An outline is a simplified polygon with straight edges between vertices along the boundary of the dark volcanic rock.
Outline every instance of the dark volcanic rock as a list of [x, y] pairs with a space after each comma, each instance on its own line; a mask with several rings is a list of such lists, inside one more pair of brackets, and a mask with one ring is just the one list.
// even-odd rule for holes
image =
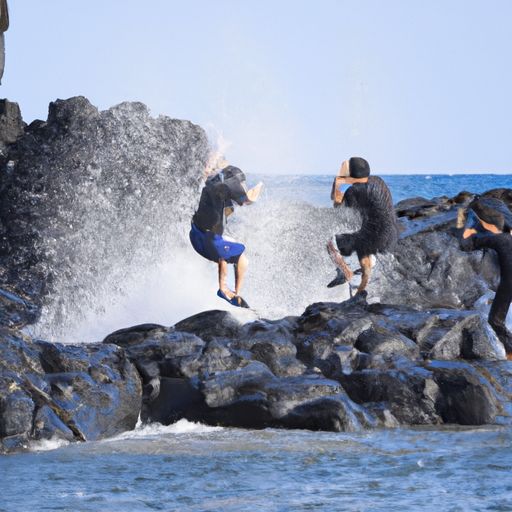
[[474, 314], [467, 317], [455, 325], [438, 340], [429, 352], [429, 359], [449, 360], [461, 358], [470, 359], [503, 360], [505, 357], [505, 350], [495, 333], [486, 320], [479, 315]]
[[12, 328], [21, 328], [36, 321], [39, 315], [39, 308], [27, 298], [23, 298], [13, 292], [0, 288], [0, 325], [6, 326]]
[[490, 383], [479, 374], [476, 370], [466, 363], [445, 363], [438, 362], [431, 363], [428, 367], [433, 373], [441, 392], [438, 401], [437, 407], [444, 422], [468, 425], [480, 425], [494, 422], [499, 410], [497, 397]]
[[299, 377], [276, 378], [263, 363], [254, 362], [236, 371], [224, 372], [206, 380], [202, 389], [209, 410], [203, 420], [212, 423], [230, 426], [243, 426], [253, 428], [277, 427], [296, 428], [307, 428], [315, 430], [352, 431], [375, 424], [373, 416], [356, 405], [348, 398], [339, 384], [316, 375], [306, 375]]
[[126, 357], [123, 350], [113, 345], [96, 344], [77, 346], [34, 342], [9, 329], [0, 328], [0, 450], [20, 449], [35, 439], [46, 439], [56, 436], [70, 440], [100, 439], [134, 428], [140, 411], [141, 388], [139, 374]]
[[[201, 177], [209, 154], [209, 146], [205, 132], [194, 124], [161, 116], [153, 119], [143, 103], [124, 103], [101, 112], [83, 96], [65, 100], [58, 100], [50, 104], [46, 122], [35, 122], [22, 129], [15, 105], [7, 102], [2, 105], [11, 113], [2, 115], [0, 110], [0, 139], [8, 143], [0, 160], [0, 285], [8, 283], [37, 302], [51, 302], [45, 320], [53, 329], [70, 321], [69, 310], [79, 313], [86, 303], [87, 309], [102, 308], [102, 294], [110, 294], [136, 268], [150, 261], [154, 264], [166, 253], [165, 249], [176, 242], [176, 233], [168, 227], [186, 223], [192, 214]], [[7, 126], [2, 139], [2, 123]], [[162, 250], [155, 253], [156, 244]], [[94, 300], [89, 300], [88, 294], [94, 295]]]
[[[437, 424], [443, 422], [436, 410], [435, 405], [439, 391], [431, 372], [427, 371], [420, 367], [411, 365], [405, 368], [375, 369], [364, 370], [341, 376], [340, 381], [350, 397], [357, 403], [364, 405], [383, 419], [385, 418], [383, 411], [387, 411], [398, 424]], [[390, 421], [389, 416], [386, 421]]]
[[238, 337], [242, 330], [243, 324], [229, 312], [221, 310], [213, 310], [199, 313], [183, 320], [177, 323], [175, 328], [180, 331], [190, 332], [207, 340], [217, 337], [225, 337], [229, 338]]
[[[379, 256], [380, 267], [374, 274], [368, 288], [369, 296], [389, 304], [413, 304], [419, 308], [471, 308], [488, 288], [496, 288], [499, 269], [495, 255], [492, 251], [465, 253], [460, 250], [458, 238], [460, 234], [456, 227], [459, 210], [467, 207], [474, 195], [466, 192], [462, 192], [453, 198], [441, 197], [430, 200], [422, 198], [408, 199], [397, 204], [396, 209], [402, 225], [402, 230], [399, 241], [394, 248], [392, 256]], [[496, 189], [487, 192], [482, 196], [501, 200], [511, 207], [512, 189]]]
[[414, 342], [398, 332], [394, 332], [380, 326], [376, 326], [362, 332], [357, 339], [355, 346], [359, 351], [387, 356], [396, 355], [403, 355], [412, 359], [416, 359], [419, 355], [419, 348]]
[[[36, 321], [44, 301], [51, 306], [45, 320], [51, 326], [63, 326], [89, 297], [101, 309], [103, 294], [118, 290], [131, 270], [157, 264], [161, 255], [184, 240], [208, 153], [206, 135], [190, 122], [151, 117], [143, 104], [126, 102], [101, 113], [83, 97], [51, 103], [47, 120], [24, 125], [15, 104], [0, 103], [0, 370], [0, 451], [16, 450], [35, 439], [58, 437], [70, 440], [97, 439], [134, 428], [137, 418], [167, 424], [182, 418], [209, 424], [253, 428], [303, 428], [346, 432], [375, 426], [510, 423], [512, 397], [511, 370], [502, 345], [475, 305], [483, 294], [496, 286], [499, 272], [493, 252], [460, 252], [456, 219], [474, 196], [464, 191], [454, 198], [408, 199], [395, 207], [402, 224], [401, 235], [392, 255], [380, 255], [367, 292], [342, 303], [312, 303], [301, 316], [270, 321], [257, 318], [253, 311], [204, 311], [169, 327], [145, 323], [113, 332], [101, 344], [65, 345], [33, 340], [16, 330]], [[497, 189], [484, 193], [512, 205], [512, 190]]]
[[23, 122], [18, 104], [4, 99], [0, 100], [0, 155], [5, 158], [6, 152], [6, 147], [10, 144], [14, 143], [17, 139], [23, 135], [25, 125]]

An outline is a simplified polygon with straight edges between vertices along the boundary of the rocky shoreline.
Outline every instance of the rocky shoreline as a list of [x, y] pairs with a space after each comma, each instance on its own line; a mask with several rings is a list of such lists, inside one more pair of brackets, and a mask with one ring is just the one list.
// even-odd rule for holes
[[[146, 323], [111, 333], [101, 343], [79, 344], [51, 343], [30, 337], [26, 328], [38, 320], [49, 273], [38, 257], [31, 261], [33, 211], [18, 204], [1, 207], [3, 249], [0, 255], [0, 453], [28, 450], [33, 441], [58, 437], [71, 441], [97, 440], [133, 429], [138, 421], [169, 424], [182, 418], [207, 424], [260, 429], [268, 427], [339, 431], [418, 425], [458, 424], [462, 425], [511, 424], [512, 362], [507, 361], [504, 349], [478, 308], [478, 298], [495, 286], [498, 269], [493, 253], [465, 253], [459, 250], [456, 226], [457, 211], [472, 199], [472, 194], [462, 193], [455, 198], [411, 199], [395, 205], [403, 230], [390, 264], [376, 278], [366, 295], [340, 303], [318, 303], [308, 306], [302, 315], [269, 321], [249, 311], [204, 311], [170, 327]], [[27, 127], [17, 123], [17, 134], [2, 138], [4, 159], [0, 163], [0, 197], [30, 197], [29, 170], [14, 179], [11, 168], [29, 169], [28, 159], [19, 152], [42, 126]], [[54, 109], [100, 125], [115, 114], [99, 114], [78, 101], [72, 109], [60, 103]], [[204, 153], [204, 138], [194, 127], [179, 125], [193, 133], [199, 146], [183, 148], [184, 154]], [[485, 194], [512, 204], [512, 189], [495, 189]], [[143, 126], [150, 122], [139, 106]], [[5, 220], [16, 219], [17, 232]], [[126, 104], [120, 112], [133, 111], [134, 107]]]
[[[34, 305], [4, 288], [0, 294], [0, 438], [3, 452], [26, 449], [32, 440], [56, 437], [79, 441], [101, 439], [135, 428], [137, 420], [169, 424], [182, 418], [207, 424], [260, 429], [268, 427], [339, 431], [354, 431], [367, 428], [452, 424], [468, 425], [511, 424], [512, 363], [507, 361], [504, 348], [480, 312], [470, 307], [445, 307], [433, 303], [426, 307], [368, 301], [362, 295], [341, 303], [318, 303], [310, 305], [301, 316], [268, 321], [249, 311], [205, 311], [168, 327], [152, 324], [140, 325], [114, 332], [101, 343], [70, 345], [30, 339], [21, 329], [34, 318]], [[453, 213], [463, 202], [442, 199], [434, 210], [424, 208], [403, 223], [405, 228], [395, 253], [399, 270], [401, 252], [424, 246], [426, 240], [455, 236], [454, 215], [445, 223], [446, 213]], [[456, 255], [466, 277], [476, 276], [467, 286], [485, 286], [485, 275], [476, 273], [475, 259], [483, 256], [461, 253]], [[404, 279], [402, 294], [413, 293]], [[492, 191], [503, 198], [509, 191]], [[496, 264], [488, 254], [489, 261], [483, 268]], [[459, 250], [450, 242], [450, 251]]]

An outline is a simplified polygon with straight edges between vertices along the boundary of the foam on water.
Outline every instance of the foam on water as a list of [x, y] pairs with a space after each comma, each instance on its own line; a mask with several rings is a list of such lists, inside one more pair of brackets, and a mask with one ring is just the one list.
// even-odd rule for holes
[[143, 425], [139, 424], [134, 430], [126, 432], [114, 437], [108, 439], [106, 442], [111, 442], [125, 440], [131, 440], [157, 438], [168, 435], [202, 434], [221, 431], [224, 430], [223, 427], [209, 426], [199, 423], [191, 422], [185, 419], [181, 419], [175, 423], [167, 426], [158, 423], [154, 423]]
[[38, 452], [42, 452], [55, 450], [61, 448], [70, 444], [70, 442], [66, 440], [61, 438], [53, 437], [52, 439], [47, 439], [31, 442], [29, 447], [31, 451]]

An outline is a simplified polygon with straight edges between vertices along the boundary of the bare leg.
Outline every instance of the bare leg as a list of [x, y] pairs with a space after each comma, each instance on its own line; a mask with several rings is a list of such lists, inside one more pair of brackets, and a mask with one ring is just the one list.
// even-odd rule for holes
[[227, 297], [231, 299], [235, 295], [227, 286], [226, 282], [228, 270], [228, 265], [226, 261], [222, 259], [219, 259], [218, 266], [219, 288]]
[[335, 265], [338, 268], [342, 271], [348, 282], [353, 278], [353, 273], [342, 257], [338, 250], [335, 246], [332, 240], [330, 240], [327, 245], [327, 251], [332, 261]]
[[247, 257], [243, 254], [241, 254], [235, 267], [235, 292], [236, 296], [239, 296], [243, 283], [245, 276], [246, 271], [248, 267], [248, 261]]
[[372, 263], [371, 256], [365, 256], [360, 258], [360, 263], [362, 271], [362, 275], [361, 282], [358, 288], [356, 293], [360, 293], [365, 290], [370, 278], [372, 267]]

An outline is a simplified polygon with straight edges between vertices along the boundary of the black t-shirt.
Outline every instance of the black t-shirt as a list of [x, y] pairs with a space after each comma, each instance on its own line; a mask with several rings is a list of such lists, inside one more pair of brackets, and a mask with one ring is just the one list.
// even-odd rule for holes
[[222, 235], [224, 228], [224, 208], [233, 207], [233, 203], [243, 204], [247, 199], [246, 193], [240, 181], [235, 177], [230, 178], [222, 182], [218, 175], [207, 181], [202, 191], [198, 208], [193, 217], [192, 221], [201, 231], [210, 231]]
[[500, 283], [504, 284], [506, 283], [508, 287], [512, 287], [512, 235], [508, 233], [501, 233], [497, 234], [476, 234], [468, 238], [461, 241], [461, 249], [468, 251], [487, 248], [496, 251], [499, 261], [501, 277]]
[[369, 176], [367, 183], [356, 183], [350, 186], [344, 195], [342, 204], [348, 207], [354, 208], [360, 213], [362, 220], [361, 229], [356, 235], [356, 250], [359, 256], [373, 254], [390, 250], [398, 237], [398, 225], [391, 194], [385, 182], [379, 176]]

